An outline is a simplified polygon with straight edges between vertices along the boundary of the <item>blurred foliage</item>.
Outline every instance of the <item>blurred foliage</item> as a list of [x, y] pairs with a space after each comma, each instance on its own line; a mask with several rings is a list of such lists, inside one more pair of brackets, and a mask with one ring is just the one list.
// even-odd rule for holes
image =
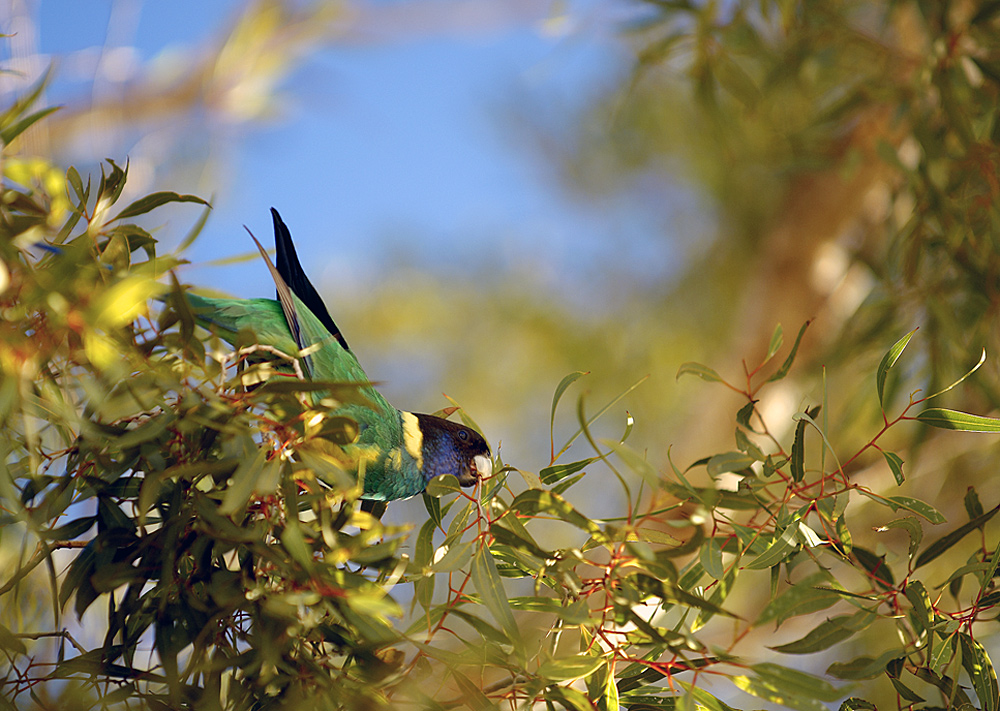
[[[899, 486], [913, 465], [887, 446], [888, 432], [915, 427], [1000, 433], [1000, 420], [924, 404], [979, 379], [980, 364], [935, 395], [895, 398], [912, 331], [881, 356], [868, 397], [882, 417], [852, 455], [826, 420], [827, 393], [792, 417], [786, 436], [756, 407], [764, 391], [783, 385], [808, 337], [807, 322], [787, 349], [782, 329], [772, 330], [765, 355], [737, 384], [707, 365], [688, 361], [677, 372], [722, 385], [743, 403], [731, 424], [737, 447], [663, 473], [629, 442], [636, 425], [615, 397], [595, 411], [581, 395], [569, 438], [554, 435], [567, 419], [559, 405], [585, 374], [575, 371], [557, 383], [549, 412], [532, 426], [549, 434], [547, 464], [536, 473], [497, 463], [495, 475], [468, 495], [447, 476], [431, 483], [423, 499], [427, 518], [416, 531], [386, 525], [354, 508], [360, 491], [337, 444], [352, 436], [350, 425], [303, 396], [312, 384], [274, 375], [252, 345], [231, 354], [211, 335], [198, 330], [173, 270], [183, 260], [158, 251], [158, 239], [130, 220], [174, 202], [206, 203], [195, 196], [160, 191], [121, 205], [128, 169], [108, 160], [99, 182], [9, 149], [32, 123], [46, 118], [29, 97], [0, 114], [4, 173], [0, 202], [0, 420], [3, 469], [0, 473], [0, 705], [4, 708], [469, 708], [732, 709], [722, 680], [758, 699], [807, 711], [821, 711], [851, 692], [842, 709], [872, 709], [882, 686], [911, 707], [998, 709], [996, 670], [981, 639], [999, 604], [995, 505], [968, 489], [961, 517], [928, 536], [927, 527], [948, 520], [934, 504], [908, 495], [885, 495], [858, 481], [852, 463], [874, 452]], [[623, 503], [620, 515], [598, 518], [566, 498], [572, 488], [597, 476], [605, 493], [615, 486]], [[867, 640], [868, 653], [836, 655], [823, 676], [801, 670], [800, 658], [857, 638]], [[882, 542], [848, 521], [865, 501], [880, 511]], [[599, 436], [593, 427], [601, 417], [622, 428], [613, 438]], [[351, 399], [354, 387], [334, 387], [330, 400]], [[588, 457], [570, 460], [574, 440], [588, 447]], [[196, 237], [204, 217], [181, 242], [181, 250]]]
[[[645, 3], [649, 12], [629, 29], [637, 54], [636, 70], [628, 85], [595, 105], [573, 138], [562, 143], [572, 183], [592, 191], [614, 190], [632, 173], [651, 170], [686, 175], [714, 196], [723, 227], [712, 248], [673, 292], [677, 305], [713, 304], [744, 347], [762, 348], [775, 320], [794, 323], [817, 315], [827, 349], [816, 356], [832, 367], [863, 355], [877, 360], [877, 334], [920, 326], [926, 335], [921, 380], [931, 392], [982, 347], [997, 352], [998, 257], [998, 109], [1000, 94], [1000, 15], [994, 2], [888, 2], [749, 0], [722, 3], [663, 0]], [[989, 364], [990, 377], [979, 379], [971, 396], [981, 408], [1000, 406], [1000, 370]]]

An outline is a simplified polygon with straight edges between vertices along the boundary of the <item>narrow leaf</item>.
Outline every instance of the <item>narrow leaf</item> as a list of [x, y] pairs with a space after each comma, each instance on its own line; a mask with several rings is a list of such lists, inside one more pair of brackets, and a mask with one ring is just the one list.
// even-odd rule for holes
[[787, 376], [793, 364], [802, 338], [807, 328], [810, 324], [812, 320], [807, 320], [802, 326], [799, 331], [791, 351], [782, 365], [775, 373], [770, 376], [766, 382], [772, 382], [780, 380]]
[[555, 457], [554, 450], [554, 421], [558, 403], [568, 387], [577, 380], [590, 373], [583, 371], [576, 371], [565, 376], [557, 386], [554, 393], [551, 407], [550, 420], [550, 440], [552, 448], [552, 457], [554, 462]]
[[491, 553], [488, 548], [480, 548], [472, 558], [471, 575], [474, 584], [486, 608], [496, 620], [507, 635], [514, 648], [521, 650], [521, 656], [524, 656], [523, 645], [520, 631], [513, 616], [509, 603], [507, 594], [504, 589]]
[[1000, 703], [997, 676], [993, 665], [986, 650], [981, 644], [966, 633], [959, 632], [956, 637], [962, 648], [962, 664], [971, 679], [982, 709], [986, 711], [996, 711]]
[[1000, 432], [1000, 419], [987, 417], [943, 408], [928, 408], [917, 415], [915, 419], [927, 425], [943, 429], [970, 432], [995, 433]]
[[797, 548], [796, 534], [797, 526], [789, 525], [775, 541], [762, 553], [747, 564], [746, 569], [766, 569], [778, 564]]
[[881, 406], [883, 403], [884, 388], [888, 370], [893, 366], [900, 356], [902, 352], [917, 329], [914, 329], [898, 340], [889, 350], [884, 356], [878, 367], [876, 375], [877, 391], [879, 400]]
[[946, 552], [968, 534], [982, 527], [1000, 511], [1000, 504], [993, 509], [978, 517], [969, 521], [956, 529], [931, 543], [917, 558], [914, 567], [919, 567], [928, 563]]
[[711, 457], [707, 463], [706, 467], [709, 475], [715, 477], [725, 473], [735, 472], [738, 473], [748, 469], [757, 460], [741, 452], [725, 452]]
[[825, 620], [807, 634], [798, 640], [771, 648], [776, 651], [786, 654], [809, 654], [824, 650], [851, 637], [859, 631], [868, 627], [877, 619], [875, 615], [864, 610], [852, 615], [844, 615]]
[[60, 109], [62, 106], [54, 106], [33, 113], [25, 117], [0, 131], [0, 141], [5, 145], [10, 144], [14, 139], [37, 121]]
[[789, 464], [793, 481], [800, 482], [804, 479], [805, 474], [804, 465], [804, 433], [807, 422], [803, 419], [797, 421]]
[[918, 520], [912, 516], [908, 516], [903, 518], [894, 520], [876, 529], [878, 531], [885, 531], [891, 529], [899, 528], [903, 529], [908, 533], [910, 538], [909, 555], [912, 559], [916, 552], [922, 539], [923, 530]]
[[900, 486], [904, 483], [904, 477], [902, 469], [903, 461], [899, 456], [892, 452], [882, 451], [882, 453], [888, 464], [892, 472], [897, 485]]
[[593, 457], [582, 460], [565, 464], [553, 465], [542, 469], [539, 473], [542, 484], [551, 485], [585, 468], [597, 460], [597, 457]]
[[725, 571], [722, 560], [721, 550], [718, 539], [712, 538], [700, 547], [700, 560], [705, 571], [710, 575], [717, 580], [722, 580], [725, 575]]
[[709, 367], [699, 363], [693, 362], [685, 362], [680, 367], [676, 375], [677, 380], [683, 375], [690, 374], [701, 378], [709, 382], [724, 382], [716, 371]]
[[905, 657], [907, 653], [905, 649], [898, 648], [888, 650], [876, 658], [865, 656], [858, 657], [850, 661], [833, 663], [827, 669], [827, 674], [843, 680], [862, 680], [873, 679], [884, 673], [888, 664], [895, 659]]
[[781, 324], [778, 323], [773, 333], [768, 348], [767, 353], [761, 364], [762, 365], [766, 364], [777, 352], [783, 344], [783, 330]]
[[987, 355], [985, 349], [983, 349], [979, 361], [971, 369], [958, 379], [943, 389], [924, 399], [928, 400], [931, 399], [949, 391], [964, 381], [974, 373], [985, 363]]
[[927, 503], [908, 496], [898, 496], [884, 497], [859, 487], [856, 491], [865, 496], [888, 507], [893, 511], [897, 511], [901, 508], [912, 512], [934, 524], [939, 524], [946, 521], [945, 517], [935, 508]]
[[538, 672], [539, 676], [554, 681], [566, 681], [588, 677], [598, 669], [606, 664], [602, 657], [580, 654], [550, 660], [540, 665]]
[[160, 206], [173, 202], [192, 202], [208, 206], [210, 204], [202, 198], [194, 195], [182, 195], [175, 192], [163, 191], [147, 195], [135, 201], [121, 211], [112, 221], [133, 217], [147, 213]]
[[828, 608], [840, 600], [840, 595], [826, 588], [816, 587], [830, 582], [830, 576], [824, 572], [816, 572], [789, 587], [770, 601], [753, 624], [759, 626], [773, 621], [779, 626], [787, 619]]

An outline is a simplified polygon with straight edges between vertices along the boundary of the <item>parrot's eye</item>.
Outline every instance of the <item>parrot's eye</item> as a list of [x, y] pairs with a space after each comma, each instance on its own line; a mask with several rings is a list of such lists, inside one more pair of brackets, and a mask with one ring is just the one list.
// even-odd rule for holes
[[469, 436], [467, 431], [465, 430], [459, 430], [458, 435], [461, 440], [466, 441], [467, 441]]

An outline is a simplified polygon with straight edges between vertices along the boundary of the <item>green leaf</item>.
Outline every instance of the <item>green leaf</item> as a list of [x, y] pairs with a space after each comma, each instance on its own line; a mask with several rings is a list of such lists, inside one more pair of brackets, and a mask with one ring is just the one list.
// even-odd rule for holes
[[292, 558], [307, 570], [311, 570], [315, 561], [314, 562], [312, 551], [304, 538], [300, 527], [293, 521], [283, 529], [280, 538], [282, 545]]
[[886, 651], [877, 658], [862, 656], [856, 658], [848, 662], [839, 662], [831, 664], [827, 669], [827, 674], [843, 680], [860, 680], [873, 679], [884, 673], [887, 665], [894, 659], [906, 657], [906, 650], [897, 648]]
[[925, 398], [925, 401], [934, 398], [951, 390], [960, 384], [974, 373], [985, 363], [987, 355], [985, 349], [983, 349], [979, 361], [971, 369], [958, 379], [943, 389]]
[[839, 711], [877, 711], [877, 706], [869, 701], [855, 697], [849, 697], [843, 701], [839, 708]]
[[895, 690], [898, 695], [909, 704], [916, 704], [924, 702], [926, 700], [911, 689], [900, 679], [903, 669], [903, 665], [905, 660], [900, 658], [892, 660], [886, 665], [886, 674]]
[[[232, 476], [230, 484], [226, 489], [219, 507], [219, 513], [226, 516], [230, 516], [243, 510], [252, 494], [256, 491], [260, 493], [269, 493], [275, 490], [277, 483], [277, 476], [280, 466], [280, 460], [276, 459], [267, 463], [265, 448], [260, 447], [250, 456], [243, 459]], [[265, 476], [265, 465], [270, 470]]]
[[44, 538], [52, 540], [71, 540], [78, 537], [90, 529], [97, 520], [97, 516], [87, 516], [76, 519], [56, 528], [40, 532]]
[[877, 369], [876, 378], [877, 389], [880, 405], [883, 405], [884, 388], [888, 370], [893, 366], [900, 356], [902, 352], [917, 329], [914, 329], [905, 335], [896, 342], [883, 357]]
[[824, 572], [816, 572], [790, 586], [770, 601], [753, 624], [755, 627], [774, 621], [779, 626], [787, 619], [828, 608], [840, 600], [840, 595], [828, 589], [816, 587], [831, 581], [829, 575]]
[[893, 511], [897, 511], [901, 508], [912, 512], [934, 524], [944, 523], [947, 519], [935, 508], [927, 503], [908, 496], [897, 496], [885, 497], [858, 487], [857, 492], [888, 507]]
[[778, 323], [772, 335], [765, 358], [760, 365], [762, 366], [771, 360], [783, 344], [783, 329], [780, 323]]
[[809, 654], [824, 650], [851, 637], [858, 632], [868, 627], [876, 620], [877, 616], [867, 611], [863, 610], [853, 615], [843, 615], [825, 620], [804, 636], [796, 641], [770, 648], [784, 654]]
[[993, 433], [1000, 433], [1000, 419], [987, 417], [943, 408], [929, 408], [916, 415], [915, 419], [927, 425], [943, 429], [968, 432]]
[[700, 547], [700, 560], [704, 569], [710, 575], [717, 580], [722, 580], [725, 575], [725, 570], [723, 565], [720, 545], [717, 538], [711, 538]]
[[952, 678], [939, 675], [927, 667], [919, 666], [910, 670], [916, 677], [938, 688], [949, 702], [949, 707], [955, 709], [972, 708], [973, 704], [960, 686]]
[[772, 382], [780, 380], [787, 376], [793, 364], [802, 338], [807, 328], [811, 324], [811, 319], [805, 322], [801, 327], [796, 338], [791, 351], [782, 365], [778, 370], [768, 378], [766, 382]]
[[904, 593], [907, 599], [911, 604], [913, 613], [912, 618], [919, 634], [932, 629], [934, 614], [929, 596], [923, 584], [918, 580], [911, 580], [906, 586]]
[[1000, 511], [1000, 504], [997, 507], [966, 523], [949, 533], [932, 542], [917, 558], [914, 567], [919, 567], [926, 564], [940, 556], [956, 544], [963, 538], [970, 533], [981, 528]]
[[552, 453], [553, 459], [555, 458], [554, 445], [554, 422], [558, 403], [568, 387], [577, 380], [590, 373], [586, 371], [576, 371], [565, 376], [557, 386], [554, 393], [551, 407], [550, 420], [550, 441], [552, 448]]
[[781, 562], [792, 552], [798, 548], [796, 533], [798, 529], [797, 525], [791, 524], [778, 536], [765, 551], [748, 563], [745, 567], [749, 569], [764, 569], [769, 568]]
[[609, 669], [603, 697], [604, 707], [607, 711], [614, 711], [620, 708], [620, 699], [616, 682], [614, 676]]
[[422, 492], [422, 499], [430, 520], [434, 526], [442, 526], [443, 517], [442, 517], [440, 497], [430, 496], [425, 492]]
[[855, 558], [869, 574], [869, 576], [875, 583], [888, 590], [894, 587], [894, 577], [891, 570], [886, 563], [884, 555], [878, 556], [864, 548], [860, 547], [854, 547], [853, 554]]
[[[689, 693], [692, 700], [709, 711], [736, 711], [732, 707], [718, 699], [707, 691], [693, 684], [675, 678], [673, 682], [686, 689]], [[696, 707], [693, 704], [692, 709]]]
[[880, 450], [887, 462], [892, 472], [897, 485], [900, 486], [904, 483], [904, 477], [902, 469], [903, 461], [899, 456], [892, 452]]
[[985, 592], [997, 571], [1000, 560], [1000, 540], [989, 559], [989, 566], [979, 578], [981, 589]]
[[973, 687], [979, 700], [981, 708], [985, 711], [996, 711], [1000, 702], [1000, 694], [996, 672], [994, 667], [985, 648], [976, 640], [964, 632], [958, 632], [955, 638], [961, 646], [962, 652], [962, 664], [972, 681]]
[[496, 523], [490, 526], [490, 531], [497, 542], [511, 547], [533, 556], [543, 561], [552, 557], [552, 554], [540, 548], [521, 525], [520, 530], [515, 531], [507, 527], [517, 520], [516, 516], [506, 516], [502, 519], [507, 525]]
[[27, 654], [27, 649], [21, 639], [16, 636], [12, 631], [2, 624], [0, 624], [0, 648], [1, 648], [13, 653], [22, 655]]
[[726, 52], [720, 52], [715, 55], [714, 71], [720, 85], [730, 93], [748, 109], [753, 109], [761, 99], [761, 92], [751, 76]]
[[507, 635], [514, 648], [519, 651], [519, 656], [524, 657], [523, 639], [510, 607], [507, 594], [498, 573], [492, 555], [486, 547], [477, 550], [472, 559], [471, 570], [472, 580], [485, 606]]
[[451, 474], [442, 474], [430, 480], [427, 484], [425, 491], [426, 496], [438, 498], [454, 493], [459, 493], [463, 490], [456, 477]]
[[756, 459], [741, 452], [726, 452], [712, 456], [708, 461], [706, 466], [708, 474], [713, 477], [732, 472], [739, 473], [750, 468]]
[[33, 113], [21, 119], [15, 123], [0, 130], [0, 141], [5, 145], [9, 145], [19, 135], [36, 122], [63, 107], [60, 106], [53, 106]]
[[709, 367], [699, 363], [693, 362], [685, 362], [680, 366], [676, 375], [677, 380], [683, 375], [689, 374], [699, 377], [708, 382], [724, 382], [716, 371]]
[[191, 202], [209, 206], [209, 203], [202, 198], [194, 195], [182, 195], [175, 192], [163, 191], [147, 195], [130, 204], [119, 213], [111, 221], [119, 220], [133, 217], [147, 213], [156, 208], [172, 202]]
[[823, 702], [831, 702], [840, 697], [840, 693], [831, 685], [818, 677], [774, 664], [764, 663], [751, 666], [755, 676], [733, 676], [732, 681], [740, 689], [761, 699], [802, 711], [828, 711]]
[[598, 457], [590, 458], [570, 463], [558, 465], [553, 465], [542, 469], [539, 474], [542, 483], [546, 485], [551, 485], [585, 468], [599, 459]]
[[804, 459], [805, 455], [804, 446], [804, 436], [805, 428], [807, 423], [804, 419], [800, 419], [796, 425], [790, 460], [789, 464], [793, 481], [800, 482], [804, 479], [805, 474], [804, 465]]
[[916, 552], [922, 539], [923, 530], [918, 520], [915, 517], [909, 516], [903, 518], [894, 520], [876, 529], [878, 531], [884, 531], [899, 528], [904, 529], [909, 535], [910, 540], [909, 551], [909, 555], [912, 559]]
[[610, 448], [626, 466], [655, 488], [660, 486], [662, 479], [645, 457], [626, 445], [613, 440], [602, 439], [601, 443]]
[[496, 707], [483, 692], [479, 685], [475, 684], [466, 676], [461, 672], [452, 667], [451, 672], [462, 692], [463, 700], [465, 704], [476, 711], [495, 711]]
[[538, 675], [546, 679], [558, 682], [579, 679], [588, 677], [598, 669], [605, 665], [603, 657], [580, 654], [571, 656], [556, 658], [543, 663], [539, 666]]
[[511, 503], [510, 510], [529, 515], [534, 515], [540, 513], [547, 513], [576, 526], [596, 537], [603, 536], [599, 526], [585, 516], [581, 514], [568, 502], [562, 497], [552, 492], [540, 490], [527, 490], [518, 495]]
[[977, 491], [972, 485], [967, 490], [964, 499], [964, 503], [966, 511], [970, 519], [981, 515], [985, 512]]

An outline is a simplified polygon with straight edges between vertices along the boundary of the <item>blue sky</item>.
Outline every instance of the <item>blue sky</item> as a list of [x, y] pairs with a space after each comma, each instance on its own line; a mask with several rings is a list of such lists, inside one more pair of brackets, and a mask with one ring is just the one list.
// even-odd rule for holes
[[[328, 46], [311, 55], [281, 85], [274, 118], [263, 124], [227, 126], [191, 124], [210, 135], [186, 140], [196, 154], [205, 141], [222, 139], [221, 170], [211, 187], [215, 209], [204, 234], [187, 256], [198, 264], [250, 250], [242, 225], [269, 241], [269, 206], [277, 207], [288, 223], [319, 287], [334, 280], [346, 289], [363, 287], [391, 251], [401, 246], [423, 267], [446, 273], [526, 269], [583, 306], [593, 292], [574, 293], [572, 284], [592, 281], [606, 271], [631, 270], [638, 283], [657, 283], [672, 271], [673, 259], [663, 235], [662, 209], [647, 209], [641, 190], [599, 200], [579, 198], [559, 183], [557, 172], [515, 117], [540, 113], [556, 131], [593, 97], [627, 73], [631, 57], [615, 33], [631, 4], [594, 0], [569, 4], [569, 16], [579, 29], [560, 35], [542, 32], [540, 22], [525, 22], [467, 35], [419, 34], [410, 39]], [[49, 0], [38, 5], [41, 51], [56, 56], [104, 45], [133, 44], [143, 64], [166, 51], [190, 51], [224, 32], [241, 3], [150, 2], [119, 0], [115, 5]], [[223, 268], [191, 267], [183, 278], [247, 297], [269, 293], [266, 272], [251, 264]], [[86, 77], [62, 70], [48, 97], [53, 103], [87, 95], [91, 90]], [[168, 188], [209, 195], [183, 172]], [[182, 207], [167, 218], [174, 234], [184, 233], [183, 219], [195, 213]], [[689, 196], [677, 190], [677, 210], [692, 215]]]

